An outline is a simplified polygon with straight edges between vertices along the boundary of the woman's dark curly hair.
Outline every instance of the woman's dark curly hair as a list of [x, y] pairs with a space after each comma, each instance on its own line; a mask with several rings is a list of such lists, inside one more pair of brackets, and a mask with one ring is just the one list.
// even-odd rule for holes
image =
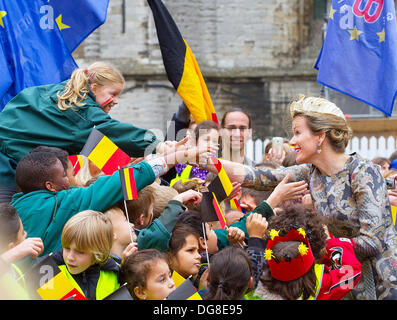
[[[310, 244], [315, 260], [320, 259], [322, 255], [321, 251], [325, 248], [327, 236], [324, 227], [326, 220], [322, 214], [316, 211], [304, 209], [303, 205], [297, 204], [288, 204], [283, 206], [281, 211], [269, 221], [268, 232], [273, 229], [279, 230], [279, 236], [285, 236], [292, 227], [304, 229], [309, 239]], [[265, 287], [271, 292], [279, 294], [286, 299], [291, 300], [297, 300], [301, 295], [303, 299], [308, 299], [310, 296], [315, 294], [316, 286], [316, 277], [313, 262], [313, 265], [306, 274], [299, 278], [291, 281], [281, 281], [274, 279], [271, 275], [269, 267], [266, 266], [260, 280]], [[293, 245], [293, 241], [281, 243], [278, 247], [274, 246], [272, 250], [276, 257], [280, 255], [279, 259], [281, 260], [285, 250], [293, 250], [292, 252], [288, 252], [292, 259], [298, 255], [297, 245]]]

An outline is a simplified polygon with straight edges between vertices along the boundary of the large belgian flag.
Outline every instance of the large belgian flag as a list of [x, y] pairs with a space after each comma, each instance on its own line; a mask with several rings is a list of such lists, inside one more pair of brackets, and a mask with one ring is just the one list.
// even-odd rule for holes
[[97, 129], [93, 128], [80, 154], [86, 156], [90, 160], [101, 170], [106, 174], [109, 175], [121, 168], [127, 165], [132, 159], [114, 143], [107, 137]]
[[211, 98], [197, 62], [192, 52], [187, 43], [183, 38], [176, 24], [161, 0], [147, 0], [152, 11], [165, 69], [169, 80], [172, 84], [188, 108], [196, 123], [206, 120], [211, 120], [219, 124], [219, 122]]

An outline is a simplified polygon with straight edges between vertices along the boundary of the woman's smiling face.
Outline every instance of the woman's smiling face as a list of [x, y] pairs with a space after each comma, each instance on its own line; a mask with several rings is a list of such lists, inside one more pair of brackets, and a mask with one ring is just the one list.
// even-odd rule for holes
[[307, 124], [305, 117], [301, 116], [295, 116], [292, 123], [293, 134], [294, 134], [290, 142], [290, 143], [294, 148], [296, 152], [296, 161], [298, 164], [305, 163], [312, 163], [313, 157], [317, 155], [318, 145], [319, 140], [317, 135], [313, 134], [313, 133]]

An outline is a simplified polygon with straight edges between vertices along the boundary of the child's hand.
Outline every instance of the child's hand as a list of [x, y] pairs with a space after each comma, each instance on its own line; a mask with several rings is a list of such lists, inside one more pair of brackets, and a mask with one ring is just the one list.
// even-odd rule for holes
[[264, 238], [266, 230], [267, 230], [268, 224], [267, 220], [261, 215], [257, 213], [252, 213], [247, 217], [246, 224], [247, 232], [250, 238], [251, 237]]
[[302, 198], [302, 205], [303, 205], [305, 209], [309, 209], [313, 210], [314, 208], [314, 207], [312, 199], [310, 192], [306, 193]]
[[202, 199], [202, 194], [199, 192], [191, 189], [179, 194], [172, 199], [177, 200], [185, 204], [189, 202], [193, 203], [195, 205], [199, 205]]
[[291, 200], [301, 199], [303, 194], [307, 191], [308, 184], [304, 180], [296, 182], [287, 183], [289, 179], [289, 174], [287, 174], [281, 182], [277, 186], [271, 194], [267, 200], [268, 204], [273, 208], [277, 207], [280, 203], [284, 201]]
[[230, 194], [224, 201], [228, 202], [229, 201], [236, 197], [240, 192], [241, 194], [241, 184], [237, 182], [233, 182], [232, 185], [233, 188]]
[[209, 288], [209, 283], [208, 278], [209, 272], [209, 268], [207, 268], [203, 273], [200, 278], [199, 286], [199, 290], [208, 290]]
[[397, 206], [397, 190], [393, 189], [389, 190], [388, 189], [388, 193], [390, 204], [394, 206]]
[[125, 260], [125, 259], [132, 255], [134, 253], [138, 251], [137, 244], [136, 242], [131, 242], [124, 250], [122, 254], [122, 264]]
[[245, 233], [240, 229], [236, 227], [229, 227], [227, 230], [227, 240], [232, 244], [242, 243], [244, 241], [245, 237]]
[[1, 257], [5, 262], [11, 263], [18, 260], [30, 255], [34, 258], [36, 258], [42, 252], [44, 248], [42, 240], [39, 238], [28, 238], [16, 246], [2, 254]]

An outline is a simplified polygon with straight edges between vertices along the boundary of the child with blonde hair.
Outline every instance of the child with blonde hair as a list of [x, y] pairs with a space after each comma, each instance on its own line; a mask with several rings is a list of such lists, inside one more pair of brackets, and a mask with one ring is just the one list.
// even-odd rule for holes
[[116, 261], [120, 265], [125, 257], [137, 251], [137, 242], [136, 244], [137, 237], [134, 231], [134, 223], [129, 223], [125, 214], [118, 206], [114, 206], [104, 212], [105, 216], [109, 218], [113, 226], [113, 243], [110, 254], [110, 257]]
[[101, 300], [114, 291], [119, 287], [118, 277], [119, 267], [113, 259], [109, 259], [111, 250], [113, 243], [113, 227], [109, 218], [103, 213], [91, 210], [86, 210], [78, 213], [68, 220], [63, 229], [61, 238], [62, 242], [62, 248], [58, 251], [51, 255], [61, 270], [71, 282], [78, 291], [88, 299], [93, 300]]
[[132, 297], [137, 300], [163, 300], [171, 294], [175, 289], [175, 285], [171, 275], [171, 271], [167, 262], [166, 255], [155, 249], [145, 249], [137, 252], [126, 258], [126, 260], [122, 263], [120, 271], [120, 278], [122, 283], [127, 283], [127, 287]]

